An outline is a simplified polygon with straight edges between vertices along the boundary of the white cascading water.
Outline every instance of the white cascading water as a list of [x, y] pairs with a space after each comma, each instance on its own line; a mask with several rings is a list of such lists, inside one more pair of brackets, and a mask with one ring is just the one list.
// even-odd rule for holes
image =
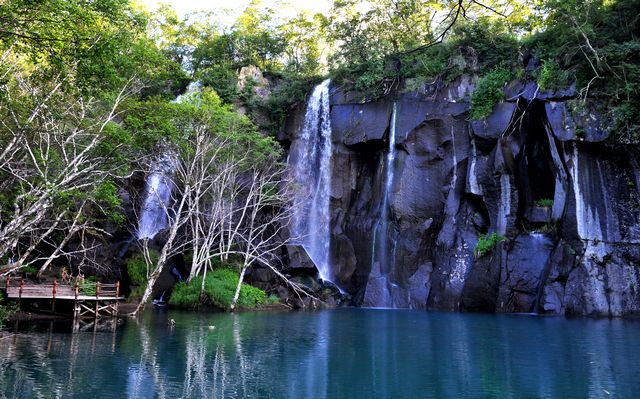
[[303, 125], [298, 139], [297, 148], [292, 150], [293, 175], [297, 188], [294, 200], [296, 209], [292, 225], [292, 233], [300, 242], [317, 268], [321, 279], [332, 282], [334, 277], [330, 261], [330, 200], [331, 178], [331, 157], [332, 151], [329, 94], [330, 80], [327, 79], [315, 87], [308, 102]]
[[[390, 238], [389, 233], [390, 214], [389, 195], [392, 189], [394, 177], [394, 165], [396, 154], [396, 118], [397, 106], [395, 102], [393, 104], [389, 134], [388, 147], [385, 162], [385, 178], [380, 217], [377, 222], [374, 228], [372, 244], [372, 270], [379, 270], [381, 278], [383, 278], [385, 283], [384, 296], [378, 306], [389, 307], [393, 307], [393, 301], [389, 292], [388, 279], [388, 275], [391, 270], [391, 266], [390, 255], [393, 254], [395, 245]], [[375, 267], [377, 262], [378, 268]]]
[[168, 213], [171, 201], [172, 185], [173, 183], [171, 177], [173, 169], [173, 161], [170, 155], [165, 154], [153, 166], [152, 171], [147, 177], [144, 203], [141, 207], [137, 235], [137, 239], [153, 239], [157, 233], [167, 227], [168, 217]]
[[[167, 227], [171, 198], [173, 182], [171, 177], [175, 170], [175, 156], [169, 151], [165, 151], [152, 167], [150, 172], [147, 176], [144, 202], [140, 211], [139, 223], [136, 235], [137, 239], [153, 239], [157, 233]], [[174, 103], [182, 103], [186, 97], [200, 90], [201, 86], [200, 82], [190, 82], [184, 94], [181, 94], [175, 98]]]

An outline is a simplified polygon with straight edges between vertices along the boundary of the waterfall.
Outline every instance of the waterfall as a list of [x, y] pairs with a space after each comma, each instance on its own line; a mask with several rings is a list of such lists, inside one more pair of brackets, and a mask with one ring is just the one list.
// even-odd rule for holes
[[169, 209], [171, 200], [172, 186], [173, 183], [171, 177], [173, 169], [173, 160], [170, 154], [165, 153], [152, 167], [152, 172], [147, 176], [144, 202], [140, 211], [139, 224], [137, 234], [137, 239], [152, 239], [159, 232], [167, 227]]
[[373, 231], [371, 268], [372, 272], [379, 271], [382, 295], [377, 301], [377, 306], [389, 307], [393, 307], [393, 300], [391, 296], [388, 278], [393, 262], [393, 256], [395, 252], [395, 240], [393, 235], [389, 236], [390, 222], [390, 213], [389, 194], [392, 189], [394, 173], [394, 165], [396, 154], [396, 120], [397, 106], [394, 101], [392, 110], [388, 142], [388, 150], [385, 159], [385, 176], [380, 216], [375, 226]]
[[[175, 154], [170, 151], [165, 150], [156, 162], [152, 165], [150, 173], [146, 177], [145, 199], [140, 211], [139, 224], [136, 235], [137, 239], [153, 239], [157, 233], [167, 227], [171, 198], [173, 182], [171, 177], [175, 169]], [[179, 95], [172, 101], [175, 103], [180, 103], [184, 101], [194, 94], [201, 90], [201, 83], [197, 81], [191, 81], [184, 94]]]
[[327, 281], [332, 281], [334, 277], [330, 261], [330, 200], [331, 178], [331, 156], [332, 152], [329, 93], [330, 80], [328, 79], [315, 87], [308, 102], [303, 124], [296, 144], [296, 148], [292, 148], [290, 163], [293, 167], [293, 177], [297, 187], [294, 203], [296, 210], [293, 218], [292, 229], [293, 237], [297, 238], [317, 268], [321, 279]]

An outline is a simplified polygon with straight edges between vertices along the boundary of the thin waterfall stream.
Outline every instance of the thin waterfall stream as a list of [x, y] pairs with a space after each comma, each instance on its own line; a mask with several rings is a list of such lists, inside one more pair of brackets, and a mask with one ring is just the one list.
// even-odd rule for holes
[[298, 142], [298, 147], [291, 152], [295, 152], [290, 164], [293, 165], [293, 177], [297, 187], [294, 204], [297, 208], [293, 219], [292, 232], [317, 267], [320, 278], [325, 281], [333, 282], [334, 276], [330, 260], [330, 200], [331, 178], [331, 159], [332, 151], [329, 94], [330, 79], [327, 79], [315, 87], [309, 100], [306, 111]]
[[380, 216], [374, 227], [372, 243], [372, 270], [379, 270], [380, 277], [384, 280], [383, 296], [381, 298], [381, 303], [375, 305], [382, 307], [393, 307], [393, 300], [389, 288], [389, 274], [392, 269], [395, 247], [395, 240], [393, 234], [389, 235], [391, 211], [390, 213], [389, 194], [392, 189], [394, 178], [394, 165], [397, 152], [395, 147], [396, 145], [396, 123], [397, 105], [394, 101], [392, 110], [388, 141], [388, 150], [385, 159], [384, 171], [385, 169], [384, 189], [382, 197]]

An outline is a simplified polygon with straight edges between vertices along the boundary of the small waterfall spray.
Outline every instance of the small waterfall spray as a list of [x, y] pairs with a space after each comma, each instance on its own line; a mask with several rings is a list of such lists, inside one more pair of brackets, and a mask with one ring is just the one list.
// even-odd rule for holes
[[393, 263], [393, 257], [395, 253], [395, 240], [393, 235], [389, 235], [390, 223], [390, 212], [389, 195], [392, 189], [394, 178], [394, 166], [396, 155], [396, 120], [397, 106], [394, 101], [392, 111], [388, 142], [388, 149], [385, 160], [385, 178], [380, 217], [374, 227], [372, 245], [372, 271], [376, 269], [376, 265], [379, 269], [380, 276], [384, 281], [383, 296], [379, 305], [385, 307], [393, 307], [393, 301], [389, 289], [388, 277]]
[[329, 93], [330, 80], [327, 79], [315, 87], [309, 100], [298, 142], [298, 147], [292, 151], [293, 155], [293, 176], [296, 183], [299, 187], [294, 200], [298, 208], [293, 219], [292, 232], [295, 237], [299, 237], [302, 245], [317, 268], [321, 279], [328, 281], [332, 281], [334, 277], [330, 262], [330, 200], [331, 178], [331, 156], [332, 152]]

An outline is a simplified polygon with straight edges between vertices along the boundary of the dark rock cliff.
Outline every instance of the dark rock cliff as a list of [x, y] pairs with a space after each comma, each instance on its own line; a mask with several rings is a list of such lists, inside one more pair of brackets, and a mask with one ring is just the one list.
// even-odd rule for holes
[[[608, 136], [604, 120], [587, 106], [576, 106], [574, 88], [541, 93], [535, 84], [514, 83], [505, 88], [507, 101], [496, 105], [488, 119], [469, 121], [470, 98], [474, 81], [465, 75], [449, 85], [430, 85], [419, 90], [365, 103], [354, 100], [354, 95], [332, 87], [331, 116], [333, 143], [331, 200], [332, 222], [331, 260], [338, 285], [352, 295], [354, 305], [380, 306], [383, 298], [394, 307], [421, 308], [461, 311], [516, 312], [620, 316], [640, 314], [639, 268], [640, 256], [640, 221], [638, 147], [611, 147], [603, 142]], [[385, 274], [380, 265], [371, 262], [374, 226], [381, 213], [384, 159], [389, 138], [392, 104], [397, 103], [395, 163], [393, 167], [393, 185], [389, 197], [391, 219], [388, 235], [393, 241]], [[473, 253], [480, 235], [494, 232], [506, 238], [484, 257]], [[280, 139], [288, 145], [296, 141], [301, 115], [292, 115]]]

